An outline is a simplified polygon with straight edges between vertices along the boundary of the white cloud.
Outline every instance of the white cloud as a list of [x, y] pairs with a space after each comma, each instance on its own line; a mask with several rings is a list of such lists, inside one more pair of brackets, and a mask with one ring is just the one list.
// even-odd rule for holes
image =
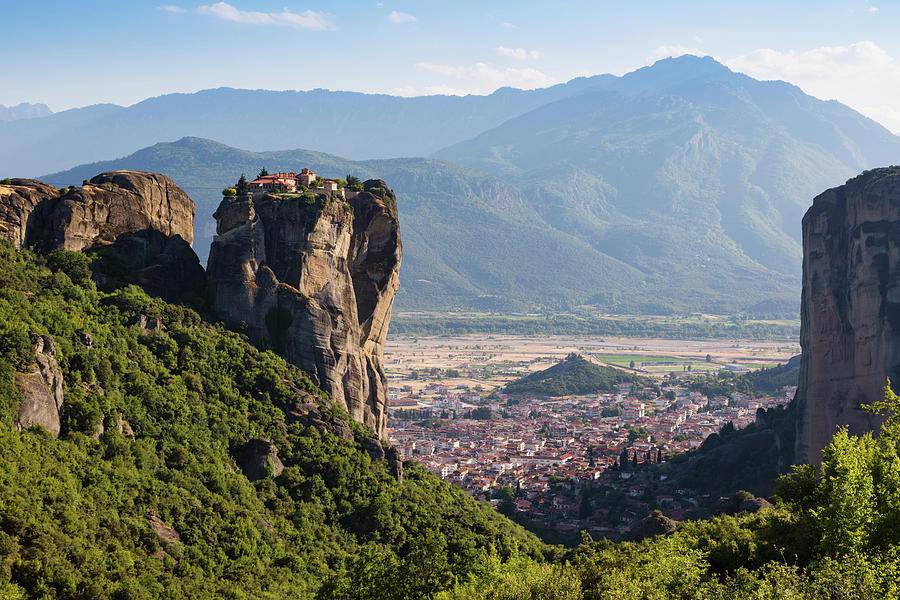
[[500, 24], [501, 29], [502, 28], [513, 29], [519, 28], [515, 24], [508, 22], [504, 22]]
[[188, 10], [177, 6], [169, 5], [163, 5], [158, 7], [161, 10], [174, 13], [187, 13]]
[[836, 99], [873, 118], [895, 132], [900, 132], [900, 115], [894, 99], [900, 96], [900, 62], [872, 41], [863, 41], [845, 46], [826, 46], [804, 51], [791, 50], [784, 51], [762, 48], [723, 62], [732, 69], [760, 79], [780, 79], [796, 84], [808, 93], [823, 99]]
[[877, 13], [879, 10], [879, 8], [874, 6], [870, 6], [867, 10], [871, 13]]
[[428, 62], [417, 62], [415, 67], [461, 81], [462, 85], [451, 85], [443, 83], [426, 87], [424, 91], [428, 93], [441, 93], [457, 95], [490, 93], [500, 87], [507, 86], [529, 89], [549, 86], [558, 82], [539, 70], [532, 68], [497, 68], [486, 63], [480, 62], [470, 66], [447, 65]]
[[309, 10], [299, 13], [295, 13], [286, 8], [279, 12], [269, 12], [243, 11], [225, 2], [220, 2], [210, 5], [201, 5], [196, 9], [196, 13], [212, 16], [227, 21], [255, 25], [266, 25], [287, 26], [304, 29], [323, 30], [332, 28], [327, 21], [324, 14]]
[[396, 24], [400, 24], [415, 23], [417, 18], [412, 15], [408, 14], [399, 12], [395, 10], [388, 15], [389, 20]]
[[650, 62], [671, 57], [677, 57], [686, 54], [701, 56], [705, 55], [702, 51], [694, 47], [689, 47], [675, 44], [677, 45], [665, 45], [655, 48], [652, 53], [648, 58]]
[[524, 48], [508, 48], [501, 45], [496, 47], [496, 52], [501, 55], [519, 60], [539, 59], [543, 57], [541, 52], [534, 50], [528, 50]]

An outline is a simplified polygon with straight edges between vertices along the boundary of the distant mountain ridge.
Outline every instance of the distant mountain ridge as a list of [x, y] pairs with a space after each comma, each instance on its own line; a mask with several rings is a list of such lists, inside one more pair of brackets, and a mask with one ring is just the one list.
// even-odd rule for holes
[[[661, 61], [621, 77], [598, 76], [530, 92], [502, 89], [489, 96], [402, 98], [331, 92], [259, 92], [220, 90], [152, 99], [129, 108], [97, 106], [30, 121], [28, 126], [0, 122], [0, 137], [15, 131], [20, 143], [0, 146], [0, 165], [57, 163], [72, 156], [71, 147], [79, 143], [87, 157], [124, 141], [105, 142], [112, 133], [124, 131], [134, 138], [200, 129], [221, 131], [224, 141], [246, 136], [240, 147], [309, 139], [318, 150], [346, 149], [351, 157], [428, 154], [433, 158], [351, 160], [304, 150], [249, 152], [195, 137], [154, 145], [126, 157], [43, 177], [54, 184], [76, 183], [95, 172], [117, 169], [153, 170], [171, 175], [198, 203], [198, 240], [209, 239], [219, 191], [243, 172], [251, 176], [261, 167], [293, 170], [306, 166], [331, 176], [385, 177], [397, 193], [407, 249], [397, 301], [399, 309], [460, 309], [517, 311], [594, 304], [612, 312], [667, 314], [675, 312], [747, 313], [757, 315], [796, 315], [800, 286], [800, 218], [814, 196], [865, 169], [900, 162], [900, 137], [838, 102], [818, 100], [783, 82], [762, 82], [734, 72], [710, 58], [685, 56]], [[250, 108], [253, 98], [265, 98], [266, 111]], [[279, 127], [261, 128], [260, 119]], [[228, 128], [216, 123], [227, 116]], [[166, 117], [177, 105], [181, 113]]]
[[0, 105], [0, 121], [9, 121], [48, 116], [52, 114], [52, 110], [45, 104], [36, 104], [24, 102], [17, 105], [11, 106]]
[[[212, 217], [221, 200], [221, 188], [232, 184], [240, 174], [254, 175], [262, 167], [299, 171], [303, 166], [329, 177], [342, 177], [349, 172], [363, 179], [379, 176], [390, 183], [397, 195], [404, 240], [404, 256], [397, 305], [401, 310], [426, 307], [519, 310], [539, 304], [555, 306], [585, 298], [596, 281], [615, 281], [617, 286], [633, 288], [643, 274], [623, 263], [597, 253], [579, 239], [548, 226], [527, 204], [519, 192], [499, 180], [470, 168], [431, 159], [403, 159], [356, 161], [304, 150], [257, 153], [232, 148], [210, 140], [186, 138], [174, 143], [157, 144], [118, 160], [98, 162], [41, 178], [57, 186], [76, 184], [98, 172], [126, 169], [166, 172], [197, 204], [194, 248], [204, 261], [216, 227]], [[523, 260], [535, 252], [541, 253], [541, 261]]]
[[216, 88], [189, 94], [170, 94], [144, 100], [129, 107], [101, 104], [56, 113], [34, 122], [0, 122], [0, 162], [9, 172], [31, 176], [73, 167], [79, 162], [90, 162], [123, 155], [152, 144], [192, 136], [215, 139], [230, 145], [258, 150], [305, 147], [358, 159], [425, 155], [478, 134], [510, 118], [557, 99], [577, 93], [613, 76], [601, 75], [537, 90], [502, 88], [487, 96], [424, 96], [411, 98], [318, 89], [309, 91], [280, 91]]
[[783, 82], [762, 82], [734, 72], [710, 58], [684, 57], [665, 60], [606, 83], [604, 88], [550, 103], [469, 140], [438, 152], [434, 156], [498, 174], [521, 188], [539, 212], [558, 227], [575, 229], [597, 249], [646, 269], [666, 255], [689, 247], [692, 255], [682, 257], [698, 270], [714, 258], [723, 239], [703, 239], [709, 231], [720, 234], [736, 245], [733, 268], [753, 268], [751, 261], [794, 279], [800, 270], [800, 220], [814, 195], [866, 169], [900, 160], [900, 139], [878, 124], [838, 102], [822, 102]]

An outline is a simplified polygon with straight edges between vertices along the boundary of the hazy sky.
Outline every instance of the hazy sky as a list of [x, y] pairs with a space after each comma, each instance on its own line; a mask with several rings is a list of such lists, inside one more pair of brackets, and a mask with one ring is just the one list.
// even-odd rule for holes
[[900, 4], [897, 0], [661, 1], [445, 1], [428, 0], [355, 2], [231, 0], [227, 2], [165, 0], [161, 2], [82, 0], [75, 2], [5, 2], [0, 40], [0, 105], [42, 101], [55, 110], [106, 102], [129, 105], [151, 96], [225, 86], [257, 89], [332, 89], [411, 95], [442, 93], [488, 93], [503, 85], [525, 88], [542, 87], [578, 76], [605, 73], [622, 74], [662, 57], [690, 52], [713, 56], [734, 69], [762, 79], [784, 79], [823, 99], [837, 98], [900, 133], [900, 35]]

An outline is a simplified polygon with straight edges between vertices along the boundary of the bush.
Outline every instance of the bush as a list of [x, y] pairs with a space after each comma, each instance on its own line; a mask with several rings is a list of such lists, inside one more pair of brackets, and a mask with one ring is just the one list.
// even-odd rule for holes
[[237, 189], [234, 187], [225, 187], [222, 192], [224, 197], [228, 198], [232, 198], [236, 197], [237, 193]]
[[25, 326], [21, 323], [8, 323], [0, 322], [0, 355], [7, 361], [17, 370], [22, 371], [28, 368], [34, 361], [34, 349]]
[[60, 271], [66, 274], [76, 285], [80, 285], [88, 281], [91, 276], [91, 272], [88, 258], [85, 254], [78, 252], [74, 252], [63, 249], [58, 249], [51, 252], [47, 255], [47, 264], [50, 269], [54, 271]]

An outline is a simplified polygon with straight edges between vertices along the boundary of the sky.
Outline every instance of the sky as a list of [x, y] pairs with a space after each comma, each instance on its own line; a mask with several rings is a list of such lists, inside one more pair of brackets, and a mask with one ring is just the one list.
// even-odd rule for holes
[[493, 0], [440, 2], [433, 0], [381, 1], [205, 0], [117, 1], [91, 0], [48, 2], [6, 2], [0, 48], [0, 104], [45, 103], [55, 111], [100, 103], [130, 105], [152, 96], [220, 87], [284, 90], [332, 89], [401, 95], [489, 93], [503, 85], [528, 89], [563, 82], [578, 76], [611, 73], [620, 75], [665, 57], [689, 53], [712, 56], [733, 69], [760, 79], [783, 79], [822, 99], [838, 99], [900, 134], [900, 36], [896, 35], [900, 6], [898, 0], [761, 0], [740, 2], [688, 0], [572, 1]]

